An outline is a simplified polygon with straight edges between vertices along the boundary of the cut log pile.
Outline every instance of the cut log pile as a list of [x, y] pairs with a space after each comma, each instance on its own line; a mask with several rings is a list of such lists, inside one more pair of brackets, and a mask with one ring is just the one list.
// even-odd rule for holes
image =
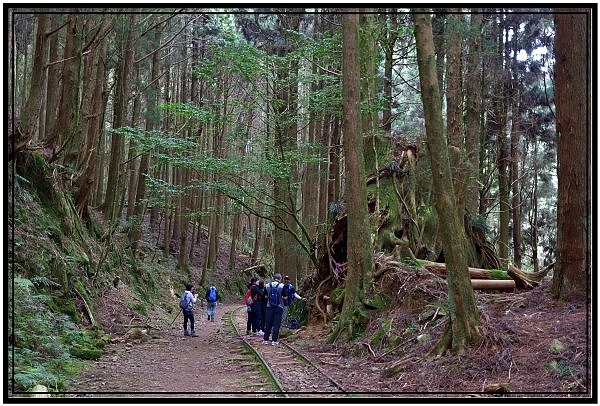
[[[538, 285], [541, 280], [545, 277], [554, 264], [549, 265], [541, 271], [536, 273], [530, 273], [522, 271], [511, 264], [508, 271], [496, 270], [489, 270], [469, 267], [468, 269], [470, 276], [473, 289], [480, 290], [514, 291], [516, 288], [521, 289], [531, 289]], [[427, 262], [422, 266], [430, 272], [442, 278], [446, 279], [446, 267], [445, 263]]]

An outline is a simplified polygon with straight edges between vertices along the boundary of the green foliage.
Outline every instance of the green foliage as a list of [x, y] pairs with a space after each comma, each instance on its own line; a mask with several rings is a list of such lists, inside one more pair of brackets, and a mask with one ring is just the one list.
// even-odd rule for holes
[[146, 306], [145, 303], [140, 302], [136, 302], [131, 305], [131, 308], [137, 312], [145, 316], [149, 315], [148, 314], [148, 311]]
[[95, 338], [87, 331], [78, 329], [69, 316], [52, 312], [47, 304], [53, 303], [53, 298], [40, 290], [49, 287], [55, 287], [56, 283], [45, 277], [37, 277], [30, 279], [16, 274], [11, 287], [12, 311], [9, 315], [9, 364], [9, 382], [14, 382], [16, 389], [25, 390], [36, 384], [42, 384], [56, 390], [66, 389], [67, 381], [81, 366], [71, 357], [72, 347], [87, 348], [89, 353], [98, 353], [108, 342], [107, 336]]
[[559, 359], [557, 360], [553, 360], [549, 362], [544, 363], [544, 368], [550, 372], [555, 372], [561, 377], [568, 377], [574, 375], [574, 367], [567, 361], [563, 359]]
[[364, 304], [368, 307], [376, 310], [380, 310], [385, 308], [386, 306], [386, 301], [383, 296], [379, 294], [374, 294], [376, 295], [372, 298], [367, 298], [363, 299]]
[[405, 329], [403, 332], [404, 335], [408, 335], [416, 333], [418, 330], [419, 332], [419, 324], [415, 321], [411, 319], [412, 320], [409, 320]]
[[389, 336], [392, 330], [393, 320], [391, 319], [379, 319], [380, 326], [371, 337], [371, 346], [374, 347], [381, 345], [386, 337]]
[[490, 269], [492, 270], [488, 270], [489, 275], [496, 279], [502, 279], [509, 280], [513, 279], [509, 276], [507, 271], [500, 269]]
[[403, 262], [408, 265], [411, 266], [419, 268], [421, 268], [429, 262], [430, 261], [414, 258], [405, 258]]
[[100, 358], [103, 353], [101, 350], [95, 348], [83, 347], [71, 347], [68, 352], [74, 357], [85, 360], [96, 360]]
[[308, 321], [308, 301], [306, 302], [299, 300], [295, 300], [291, 305], [289, 309], [288, 316], [288, 320], [295, 319], [299, 321], [301, 325], [306, 325]]

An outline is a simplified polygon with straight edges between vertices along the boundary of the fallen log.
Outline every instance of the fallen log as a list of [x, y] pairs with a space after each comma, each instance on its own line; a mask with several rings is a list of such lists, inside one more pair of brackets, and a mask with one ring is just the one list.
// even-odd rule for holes
[[515, 280], [517, 285], [519, 289], [531, 289], [537, 286], [554, 266], [556, 263], [551, 263], [540, 271], [531, 273], [522, 271], [518, 268], [511, 264], [509, 264], [509, 269], [507, 273]]
[[262, 277], [267, 277], [268, 273], [267, 267], [263, 264], [259, 264], [259, 265], [252, 266], [241, 270], [242, 273], [246, 275], [251, 275], [255, 273]]
[[512, 291], [515, 289], [516, 285], [514, 280], [502, 280], [480, 279], [471, 279], [471, 282], [473, 289], [480, 290], [491, 290]]
[[[503, 280], [512, 280], [512, 279], [508, 272], [501, 270], [496, 269], [492, 270], [476, 268], [468, 268], [471, 279], [480, 279]], [[446, 266], [444, 263], [430, 262], [425, 262], [423, 267], [429, 271], [443, 278], [446, 278]]]
[[[506, 271], [498, 270], [489, 270], [469, 267], [468, 269], [473, 289], [480, 290], [489, 290], [512, 291], [517, 287], [515, 282]], [[430, 262], [426, 262], [422, 266], [430, 272], [446, 280], [446, 266], [444, 263]]]

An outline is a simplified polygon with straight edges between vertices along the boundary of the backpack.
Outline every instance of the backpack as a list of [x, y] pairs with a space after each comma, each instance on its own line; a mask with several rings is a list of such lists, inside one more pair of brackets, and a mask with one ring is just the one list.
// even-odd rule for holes
[[188, 309], [189, 303], [189, 302], [187, 299], [187, 297], [186, 292], [184, 292], [179, 302], [179, 307], [183, 310], [184, 310]]
[[290, 285], [287, 285], [287, 300], [284, 301], [284, 305], [289, 307], [295, 299], [295, 289], [293, 285], [292, 284], [288, 284]]
[[208, 296], [208, 300], [212, 302], [216, 301], [217, 300], [217, 296], [216, 289], [215, 287], [210, 287], [209, 295]]
[[245, 303], [247, 306], [251, 306], [253, 302], [253, 300], [251, 296], [251, 289], [248, 289], [245, 295]]
[[279, 287], [280, 283], [276, 281], [274, 286], [272, 281], [269, 285], [269, 290], [268, 288], [269, 295], [268, 302], [270, 306], [279, 306], [280, 304], [281, 296], [280, 298]]

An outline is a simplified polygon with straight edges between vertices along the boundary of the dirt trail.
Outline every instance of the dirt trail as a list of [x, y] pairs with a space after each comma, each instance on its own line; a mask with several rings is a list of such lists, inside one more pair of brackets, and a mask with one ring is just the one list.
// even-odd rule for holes
[[236, 304], [220, 304], [217, 309], [217, 316], [213, 322], [207, 320], [205, 309], [195, 309], [196, 332], [199, 337], [184, 337], [182, 327], [183, 319], [180, 314], [171, 327], [156, 332], [145, 339], [116, 344], [97, 362], [89, 369], [79, 375], [78, 383], [69, 390], [80, 393], [76, 396], [115, 397], [206, 397], [211, 395], [220, 397], [253, 396], [266, 396], [255, 391], [255, 385], [266, 379], [256, 372], [252, 382], [248, 382], [248, 374], [238, 373], [243, 369], [248, 370], [249, 357], [240, 352], [239, 338], [233, 334], [226, 314], [240, 307]]
[[[509, 295], [491, 295], [480, 298], [480, 329], [485, 339], [461, 355], [446, 354], [436, 359], [419, 359], [436, 340], [423, 344], [416, 341], [407, 342], [403, 353], [383, 356], [381, 351], [372, 355], [367, 344], [362, 341], [350, 346], [323, 343], [328, 331], [321, 326], [303, 327], [290, 341], [312, 360], [318, 360], [320, 367], [350, 391], [369, 396], [385, 394], [401, 397], [498, 397], [499, 393], [486, 393], [486, 387], [508, 386], [507, 397], [590, 397], [592, 349], [587, 345], [588, 311], [586, 303], [562, 303], [551, 299], [547, 283], [532, 291]], [[110, 350], [88, 370], [81, 373], [78, 382], [70, 390], [78, 393], [72, 396], [85, 397], [207, 398], [278, 397], [275, 393], [264, 393], [273, 389], [258, 370], [256, 362], [240, 345], [241, 338], [233, 333], [226, 314], [236, 309], [244, 310], [239, 301], [219, 306], [215, 322], [208, 322], [204, 308], [195, 310], [198, 338], [184, 337], [180, 315], [170, 328], [170, 320], [164, 322], [164, 327], [143, 340], [131, 339], [111, 346]], [[401, 369], [397, 375], [388, 376], [385, 369], [400, 365]], [[241, 332], [246, 332], [243, 313], [236, 323]], [[552, 352], [555, 340], [565, 346], [559, 353]], [[387, 318], [401, 317], [401, 313], [388, 313]]]

